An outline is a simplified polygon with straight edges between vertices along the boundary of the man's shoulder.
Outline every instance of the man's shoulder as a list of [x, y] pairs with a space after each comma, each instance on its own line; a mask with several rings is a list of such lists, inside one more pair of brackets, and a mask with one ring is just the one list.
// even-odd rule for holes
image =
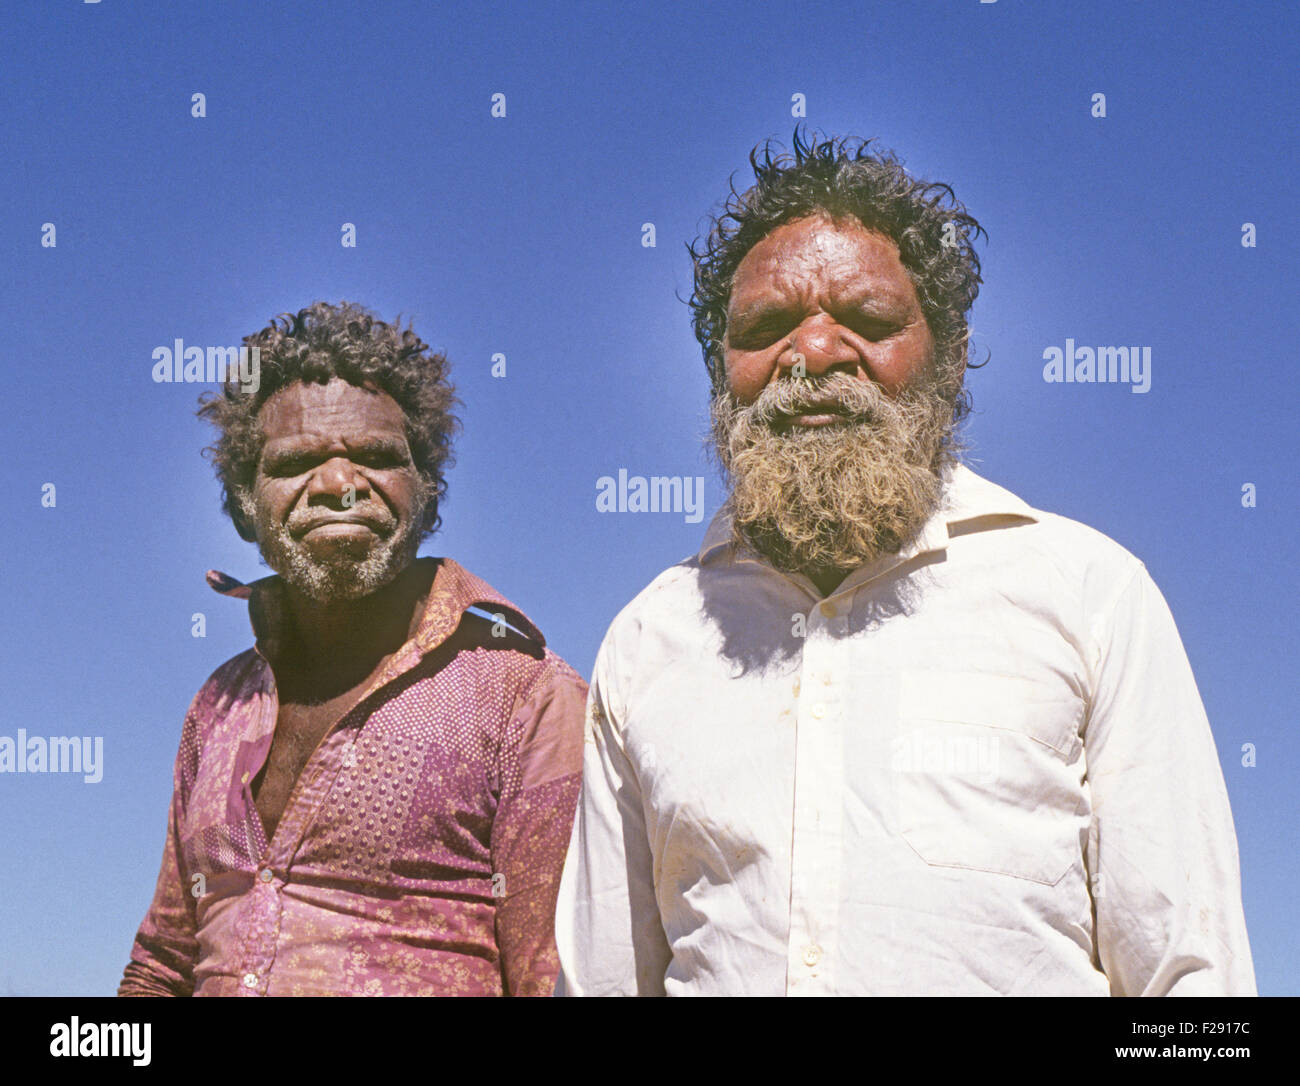
[[499, 613], [481, 614], [466, 610], [457, 629], [446, 643], [448, 650], [454, 654], [465, 652], [481, 655], [484, 665], [500, 672], [497, 681], [513, 681], [515, 686], [534, 687], [540, 684], [575, 684], [585, 688], [585, 680], [564, 658], [543, 642], [514, 627], [506, 615]]
[[215, 669], [200, 686], [191, 701], [183, 722], [181, 743], [183, 748], [192, 751], [195, 756], [210, 738], [213, 728], [220, 722], [268, 691], [270, 669], [264, 658], [250, 647], [227, 660]]
[[1064, 515], [1044, 510], [1036, 510], [1038, 519], [1026, 538], [1064, 563], [1078, 568], [1080, 572], [1090, 567], [1108, 567], [1118, 572], [1131, 573], [1142, 561], [1126, 547], [1110, 536], [1086, 523]]
[[[1009, 548], [1005, 567], [1011, 576], [1022, 563], [1041, 561], [1054, 567], [1069, 580], [1080, 582], [1127, 581], [1144, 563], [1126, 547], [1100, 530], [1074, 518], [1034, 505], [1007, 488], [983, 478], [966, 468], [967, 478], [979, 495], [979, 503], [972, 503], [971, 512], [986, 510], [1009, 519], [1001, 522], [1010, 526], [1010, 532], [996, 536], [999, 547]], [[950, 536], [965, 535], [962, 521], [949, 524]], [[978, 524], [978, 518], [972, 517], [970, 523]]]
[[698, 578], [700, 570], [698, 555], [691, 555], [662, 571], [633, 597], [617, 614], [609, 626], [606, 640], [655, 622], [659, 616], [680, 618], [683, 608], [699, 598]]
[[251, 647], [230, 658], [216, 668], [201, 685], [195, 696], [192, 711], [207, 706], [216, 707], [225, 702], [265, 691], [269, 674], [269, 665], [255, 648]]
[[567, 661], [547, 645], [539, 629], [515, 605], [480, 578], [458, 566], [462, 589], [474, 587], [458, 601], [463, 606], [455, 629], [426, 659], [429, 681], [436, 684], [451, 676], [448, 666], [454, 663], [456, 696], [475, 702], [474, 715], [502, 746], [519, 752], [531, 749], [522, 780], [536, 784], [557, 776], [580, 773], [583, 723], [588, 683]]
[[454, 652], [466, 651], [498, 654], [511, 658], [508, 669], [521, 675], [529, 687], [540, 681], [560, 684], [575, 683], [585, 686], [585, 682], [575, 669], [549, 646], [540, 628], [510, 599], [484, 579], [449, 557], [438, 560], [447, 574], [442, 583], [446, 600], [456, 612], [456, 626], [447, 642]]

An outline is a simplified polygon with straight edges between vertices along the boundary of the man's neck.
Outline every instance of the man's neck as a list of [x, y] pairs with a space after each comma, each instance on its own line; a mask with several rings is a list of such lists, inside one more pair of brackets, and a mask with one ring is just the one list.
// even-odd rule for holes
[[285, 596], [292, 625], [292, 635], [283, 655], [283, 665], [296, 671], [328, 673], [349, 671], [371, 664], [401, 647], [418, 629], [431, 584], [427, 568], [413, 561], [389, 583], [367, 596], [354, 599], [318, 601], [287, 584]]
[[821, 594], [823, 598], [828, 597], [835, 591], [851, 571], [847, 569], [827, 568], [808, 570], [807, 575]]

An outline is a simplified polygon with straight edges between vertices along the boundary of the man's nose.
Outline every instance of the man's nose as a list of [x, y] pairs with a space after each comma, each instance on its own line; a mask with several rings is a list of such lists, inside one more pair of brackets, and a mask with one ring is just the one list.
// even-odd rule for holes
[[355, 466], [346, 457], [334, 457], [320, 465], [312, 475], [307, 490], [309, 499], [334, 499], [341, 502], [346, 499], [359, 500], [368, 494], [368, 488], [364, 476], [357, 472]]
[[819, 377], [839, 369], [856, 371], [861, 363], [858, 354], [840, 333], [840, 328], [833, 320], [826, 318], [805, 322], [792, 334], [790, 349], [784, 352], [781, 359], [782, 368], [792, 376]]

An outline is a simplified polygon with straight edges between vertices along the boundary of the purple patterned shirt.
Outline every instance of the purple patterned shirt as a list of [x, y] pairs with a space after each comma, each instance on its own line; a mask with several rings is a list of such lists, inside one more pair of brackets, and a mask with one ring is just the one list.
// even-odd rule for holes
[[511, 603], [450, 559], [422, 559], [436, 573], [418, 631], [392, 658], [356, 706], [337, 721], [308, 761], [269, 843], [249, 786], [268, 758], [279, 708], [270, 659], [275, 659], [284, 585], [275, 575], [246, 586], [214, 572], [208, 580], [221, 593], [248, 598], [257, 645], [222, 665], [199, 690], [184, 721], [167, 833], [154, 899], [136, 937], [118, 995], [550, 995], [558, 969], [553, 934], [553, 910], [580, 783], [586, 683], [546, 646], [538, 629]]

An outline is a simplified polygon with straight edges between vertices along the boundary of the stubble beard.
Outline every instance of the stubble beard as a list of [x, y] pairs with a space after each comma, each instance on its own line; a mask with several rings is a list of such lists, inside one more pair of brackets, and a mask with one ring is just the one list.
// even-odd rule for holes
[[[765, 389], [751, 405], [742, 405], [727, 387], [715, 394], [711, 406], [713, 450], [729, 486], [734, 540], [757, 551], [781, 572], [811, 574], [826, 570], [848, 571], [900, 550], [918, 531], [942, 501], [945, 474], [961, 453], [954, 420], [954, 401], [961, 388], [946, 391], [930, 376], [890, 397], [873, 382], [838, 373], [824, 377], [783, 379]], [[829, 397], [839, 402], [844, 420], [823, 426], [792, 425], [791, 415]]]
[[293, 534], [293, 517], [289, 523], [259, 519], [250, 500], [245, 503], [245, 513], [257, 526], [257, 539], [263, 561], [289, 585], [318, 603], [365, 598], [390, 583], [414, 560], [422, 538], [421, 527], [430, 496], [427, 486], [417, 495], [408, 520], [403, 524], [397, 524], [359, 557], [349, 549], [339, 549], [320, 554], [313, 552]]

